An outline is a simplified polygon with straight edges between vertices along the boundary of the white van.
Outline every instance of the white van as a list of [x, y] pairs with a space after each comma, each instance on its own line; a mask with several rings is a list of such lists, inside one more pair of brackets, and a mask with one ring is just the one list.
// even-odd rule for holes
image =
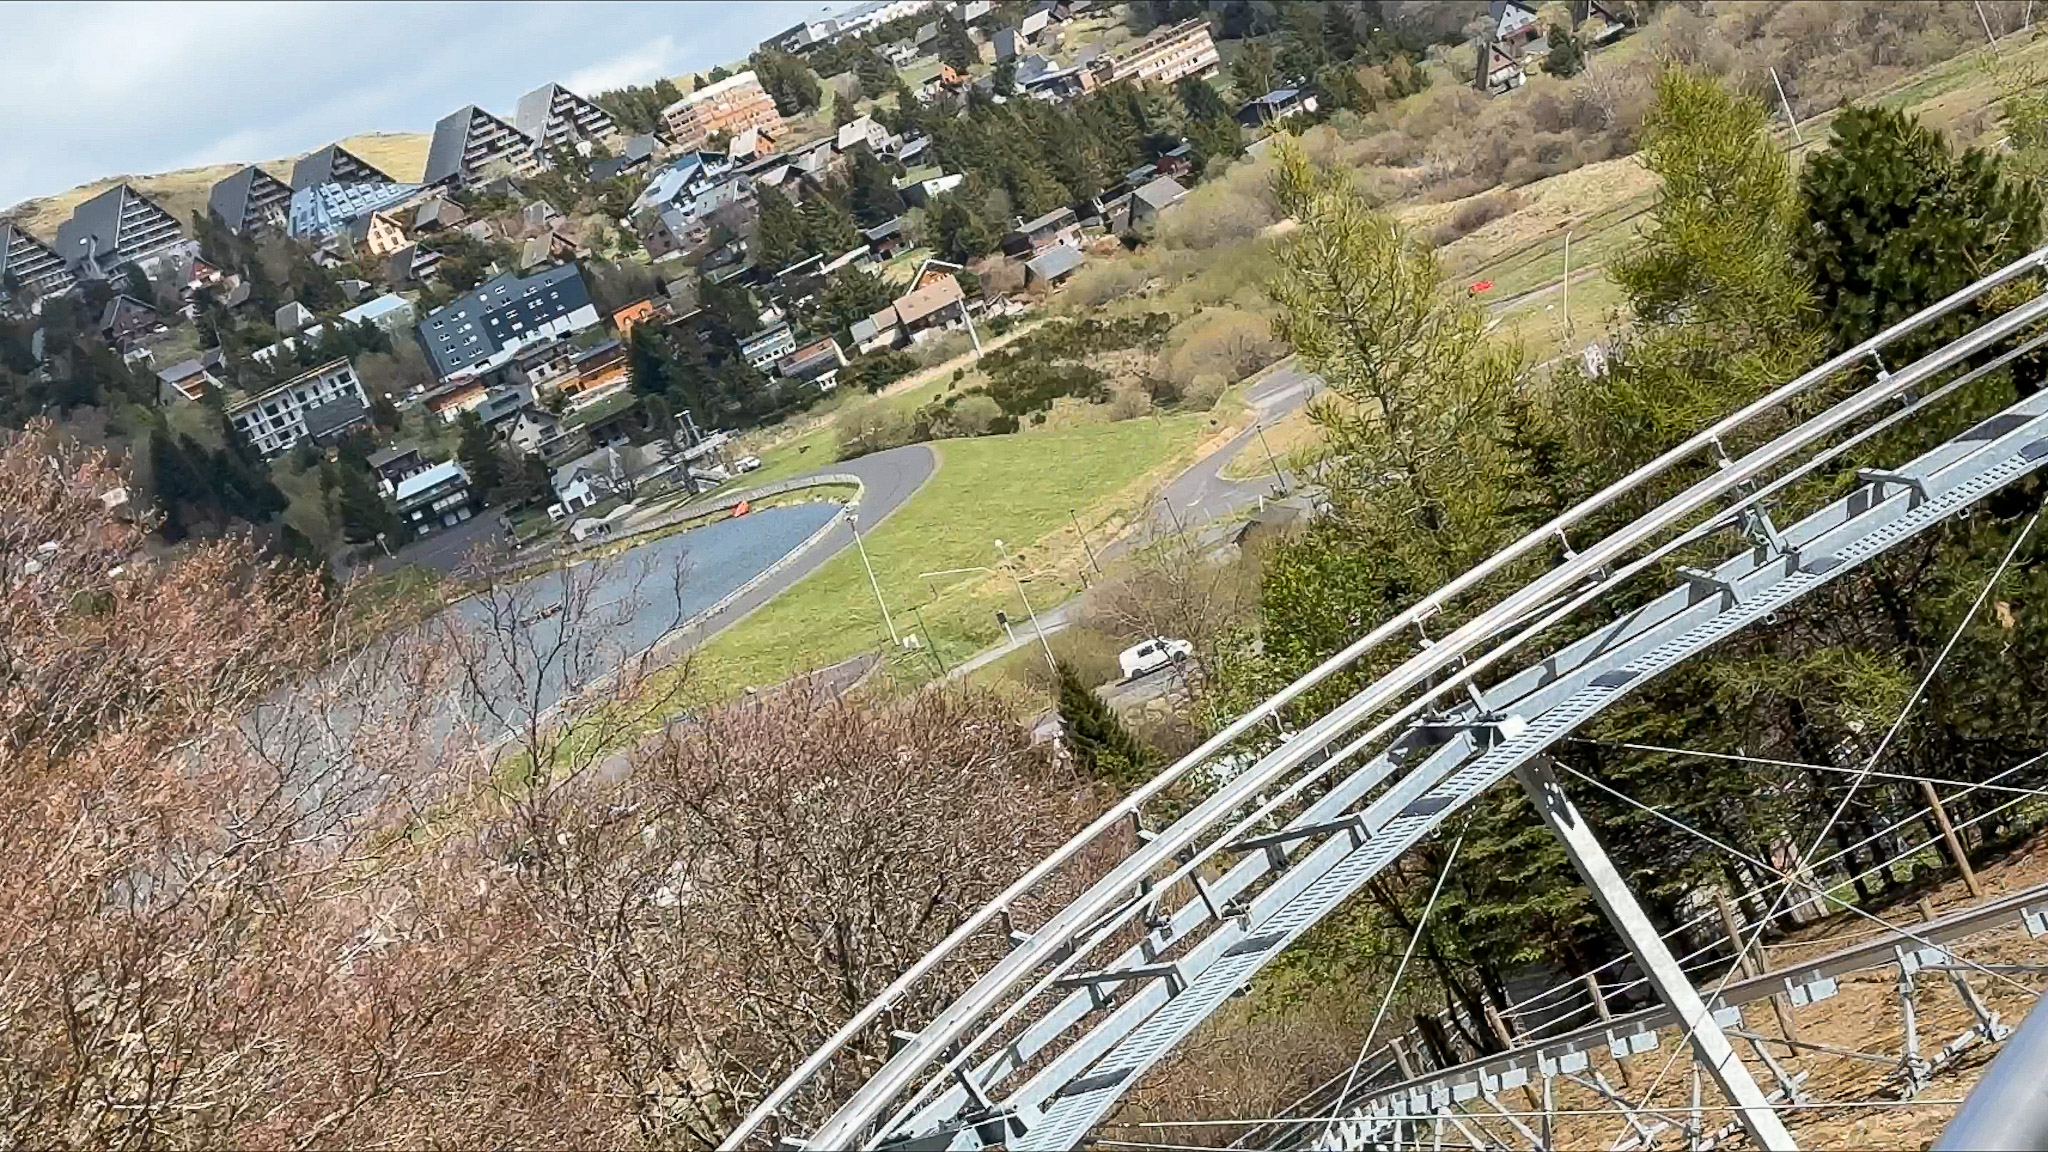
[[1161, 638], [1152, 638], [1120, 652], [1119, 661], [1124, 680], [1131, 680], [1192, 656], [1192, 645], [1185, 640]]

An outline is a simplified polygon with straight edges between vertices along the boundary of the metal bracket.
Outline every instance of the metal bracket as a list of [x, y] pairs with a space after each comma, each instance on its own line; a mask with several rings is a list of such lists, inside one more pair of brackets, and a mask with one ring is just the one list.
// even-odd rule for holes
[[1739, 606], [1743, 601], [1740, 592], [1734, 583], [1719, 577], [1711, 572], [1691, 567], [1680, 566], [1678, 574], [1696, 589], [1700, 589], [1726, 596], [1732, 606]]
[[1105, 970], [1075, 974], [1057, 979], [1053, 986], [1061, 988], [1087, 987], [1093, 994], [1103, 984], [1116, 984], [1128, 981], [1151, 979], [1165, 979], [1170, 995], [1176, 995], [1187, 987], [1187, 982], [1178, 965], [1173, 963], [1164, 963], [1139, 966], [1120, 970]]
[[1338, 831], [1349, 832], [1354, 847], [1362, 845], [1369, 836], [1362, 813], [1355, 813], [1337, 820], [1321, 822], [1283, 829], [1277, 832], [1242, 839], [1226, 846], [1226, 850], [1247, 851], [1265, 849], [1269, 865], [1277, 872], [1286, 866], [1285, 847], [1296, 841]]
[[1885, 499], [1885, 485], [1896, 485], [1908, 489], [1913, 494], [1909, 506], [1916, 506], [1929, 498], [1925, 479], [1911, 474], [1890, 470], [1863, 468], [1857, 470], [1856, 475], [1859, 483], [1873, 487], [1878, 499]]
[[1795, 1006], [1804, 1006], [1835, 996], [1839, 990], [1838, 982], [1832, 977], [1816, 975], [1810, 980], [1798, 981], [1787, 977], [1783, 983], [1791, 1003]]

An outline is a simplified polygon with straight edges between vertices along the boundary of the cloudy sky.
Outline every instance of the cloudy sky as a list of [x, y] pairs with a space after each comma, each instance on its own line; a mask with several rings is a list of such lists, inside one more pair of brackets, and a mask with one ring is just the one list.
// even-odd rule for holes
[[509, 118], [518, 95], [553, 79], [585, 94], [707, 68], [745, 56], [760, 39], [822, 9], [822, 0], [751, 0], [725, 3], [149, 3], [9, 4], [0, 51], [0, 207], [115, 174], [145, 174], [197, 165], [287, 157], [363, 131], [424, 132], [448, 112], [472, 102]]

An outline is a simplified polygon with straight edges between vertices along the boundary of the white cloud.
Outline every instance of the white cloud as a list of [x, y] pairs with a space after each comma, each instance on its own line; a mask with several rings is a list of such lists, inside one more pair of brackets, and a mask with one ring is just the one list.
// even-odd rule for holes
[[427, 132], [441, 115], [470, 102], [509, 115], [519, 94], [554, 79], [586, 93], [713, 66], [746, 55], [755, 43], [816, 8], [817, 0], [740, 4], [556, 3], [89, 4], [11, 4], [0, 59], [0, 206], [56, 192], [108, 175], [149, 173], [206, 163], [251, 162], [296, 155], [351, 134], [376, 131]]
[[679, 74], [681, 54], [672, 37], [664, 35], [640, 47], [572, 73], [560, 82], [573, 91], [590, 94], [631, 86], [650, 83], [659, 78]]

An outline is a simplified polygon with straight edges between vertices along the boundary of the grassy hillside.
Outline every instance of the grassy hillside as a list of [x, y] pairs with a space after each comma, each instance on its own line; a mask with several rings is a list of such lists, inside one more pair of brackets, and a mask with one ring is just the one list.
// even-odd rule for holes
[[[204, 212], [212, 185], [242, 167], [238, 162], [177, 170], [160, 174], [111, 176], [55, 195], [26, 200], [3, 213], [22, 222], [29, 232], [48, 240], [78, 205], [118, 183], [127, 182], [165, 207], [182, 222], [189, 221], [194, 212]], [[341, 145], [398, 180], [406, 182], [419, 181], [425, 167], [430, 133], [372, 133], [344, 138]], [[297, 156], [256, 162], [268, 173], [286, 181]]]

